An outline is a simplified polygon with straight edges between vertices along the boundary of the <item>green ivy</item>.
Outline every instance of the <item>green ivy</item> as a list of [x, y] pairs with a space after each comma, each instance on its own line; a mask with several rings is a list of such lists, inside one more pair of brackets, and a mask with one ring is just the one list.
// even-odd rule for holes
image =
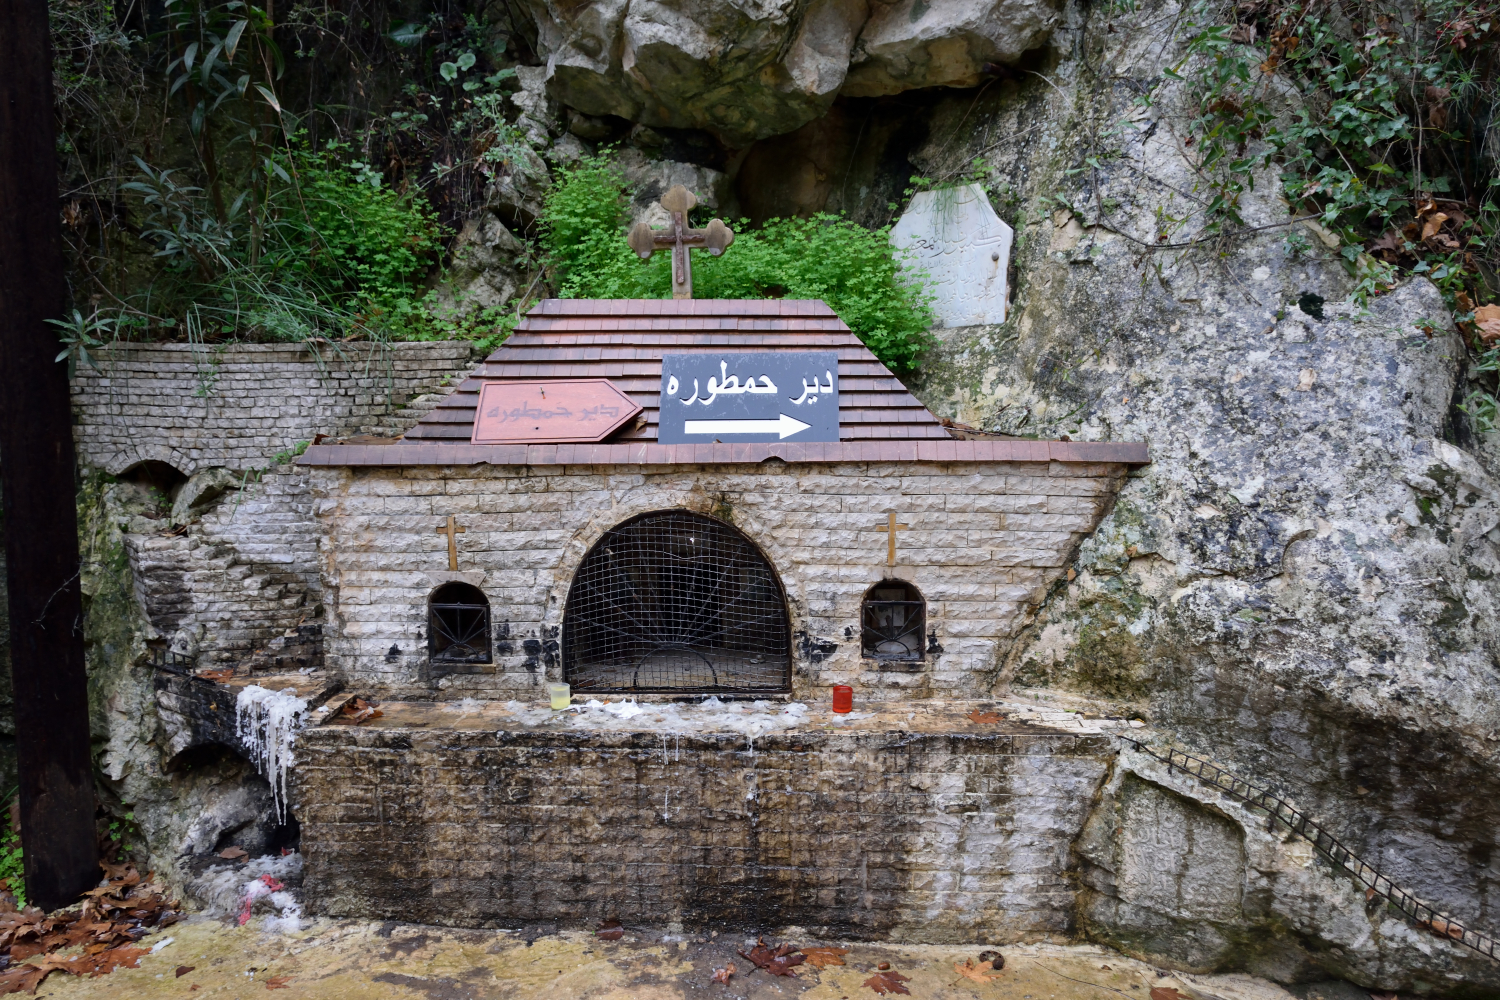
[[[889, 228], [867, 229], [837, 215], [820, 214], [808, 219], [773, 219], [757, 230], [741, 219], [733, 245], [720, 257], [693, 251], [693, 295], [700, 298], [747, 298], [778, 297], [825, 300], [884, 364], [896, 371], [911, 371], [921, 353], [936, 341], [928, 331], [933, 319], [925, 283], [905, 277], [889, 242]], [[618, 298], [665, 298], [671, 295], [670, 255], [660, 252], [644, 263], [624, 242], [627, 184], [607, 152], [561, 170], [545, 206], [543, 243], [558, 278], [561, 297]]]

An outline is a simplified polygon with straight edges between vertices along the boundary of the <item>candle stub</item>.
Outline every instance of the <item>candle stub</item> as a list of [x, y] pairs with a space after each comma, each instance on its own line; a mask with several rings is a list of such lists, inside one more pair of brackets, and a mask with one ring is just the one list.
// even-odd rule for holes
[[553, 710], [562, 710], [568, 708], [571, 702], [570, 684], [562, 683], [551, 683], [547, 686], [550, 699], [550, 705]]
[[852, 712], [852, 687], [844, 685], [835, 685], [832, 689], [832, 711], [840, 714]]

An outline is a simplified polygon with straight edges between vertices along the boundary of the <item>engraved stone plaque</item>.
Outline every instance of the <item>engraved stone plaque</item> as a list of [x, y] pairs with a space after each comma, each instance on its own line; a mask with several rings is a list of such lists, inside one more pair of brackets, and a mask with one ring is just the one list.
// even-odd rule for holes
[[971, 185], [918, 192], [891, 232], [892, 245], [910, 252], [906, 265], [909, 270], [925, 270], [931, 278], [937, 326], [952, 327], [1004, 322], [1007, 306], [1007, 272], [1014, 231], [996, 215], [981, 185]]

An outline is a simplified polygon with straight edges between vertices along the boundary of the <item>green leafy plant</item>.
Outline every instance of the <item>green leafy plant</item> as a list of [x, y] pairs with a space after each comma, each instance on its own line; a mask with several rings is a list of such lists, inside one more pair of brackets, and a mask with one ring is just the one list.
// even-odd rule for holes
[[86, 319], [79, 310], [74, 309], [70, 318], [64, 320], [50, 319], [45, 321], [59, 328], [58, 338], [64, 349], [56, 356], [55, 361], [67, 360], [69, 377], [73, 377], [76, 372], [77, 365], [81, 363], [98, 370], [98, 366], [88, 350], [103, 346], [103, 340], [95, 334], [111, 334], [118, 322], [116, 318], [101, 315], [97, 312]]
[[5, 799], [6, 808], [3, 814], [8, 818], [0, 827], [0, 883], [16, 897], [18, 906], [24, 908], [27, 904], [24, 867], [24, 853], [19, 833], [8, 820], [10, 814], [9, 807], [14, 801], [18, 791], [14, 790]]
[[[1500, 369], [1495, 338], [1485, 337], [1472, 318], [1477, 305], [1496, 297], [1494, 275], [1500, 266], [1500, 207], [1496, 203], [1496, 164], [1482, 137], [1497, 100], [1495, 48], [1500, 42], [1500, 4], [1491, 0], [1420, 0], [1412, 4], [1374, 0], [1340, 12], [1319, 0], [1201, 0], [1190, 9], [1188, 55], [1167, 74], [1185, 82], [1198, 111], [1184, 141], [1196, 158], [1198, 188], [1209, 194], [1204, 232], [1231, 235], [1245, 224], [1239, 213], [1240, 197], [1254, 185], [1256, 171], [1279, 164], [1283, 190], [1297, 213], [1314, 218], [1339, 241], [1336, 257], [1354, 280], [1353, 297], [1359, 302], [1392, 288], [1402, 272], [1425, 274], [1440, 288], [1484, 372]], [[1494, 406], [1481, 406], [1471, 397], [1468, 406], [1478, 428], [1489, 429]], [[1308, 241], [1288, 239], [1289, 255], [1312, 255]]]
[[[732, 246], [720, 257], [695, 252], [692, 265], [696, 298], [816, 297], [827, 302], [883, 363], [897, 371], [911, 371], [922, 351], [932, 344], [930, 298], [923, 281], [903, 274], [900, 260], [889, 244], [889, 228], [867, 229], [837, 215], [820, 214], [808, 219], [773, 219], [755, 231], [742, 219]], [[663, 298], [671, 294], [670, 255], [661, 253], [642, 263], [623, 239], [627, 186], [607, 151], [561, 170], [545, 207], [543, 244], [557, 276], [562, 297]]]

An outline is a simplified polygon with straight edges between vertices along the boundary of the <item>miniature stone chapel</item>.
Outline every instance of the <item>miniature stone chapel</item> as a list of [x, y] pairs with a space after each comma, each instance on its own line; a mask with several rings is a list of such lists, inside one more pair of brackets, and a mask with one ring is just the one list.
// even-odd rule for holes
[[[343, 686], [296, 737], [293, 806], [300, 821], [309, 912], [475, 926], [594, 926], [595, 920], [686, 928], [800, 926], [827, 935], [924, 941], [1010, 941], [1069, 932], [1078, 885], [1070, 854], [1112, 765], [1108, 738], [1005, 720], [985, 707], [1008, 639], [1100, 518], [1143, 445], [953, 438], [822, 301], [691, 299], [690, 248], [724, 253], [734, 237], [721, 223], [690, 229], [691, 194], [677, 188], [663, 199], [673, 226], [630, 234], [640, 255], [671, 249], [675, 298], [658, 301], [547, 300], [534, 307], [507, 342], [398, 442], [316, 445], [306, 450], [320, 535], [327, 666]], [[832, 714], [831, 686], [853, 686], [855, 712]], [[560, 711], [549, 707], [548, 682], [570, 685]]]
[[662, 198], [674, 224], [668, 231], [637, 225], [628, 242], [641, 256], [671, 250], [672, 300], [547, 300], [532, 309], [508, 341], [400, 441], [379, 445], [314, 445], [300, 461], [317, 469], [329, 664], [355, 685], [391, 697], [537, 697], [545, 680], [564, 680], [580, 695], [731, 694], [826, 699], [830, 684], [852, 684], [863, 697], [973, 696], [995, 681], [999, 646], [1055, 577], [1076, 543], [1096, 526], [1130, 464], [1145, 461], [1143, 445], [1017, 440], [955, 440], [822, 301], [691, 299], [690, 248], [723, 253], [734, 237], [718, 219], [699, 231], [686, 223], [694, 196], [679, 187]]

